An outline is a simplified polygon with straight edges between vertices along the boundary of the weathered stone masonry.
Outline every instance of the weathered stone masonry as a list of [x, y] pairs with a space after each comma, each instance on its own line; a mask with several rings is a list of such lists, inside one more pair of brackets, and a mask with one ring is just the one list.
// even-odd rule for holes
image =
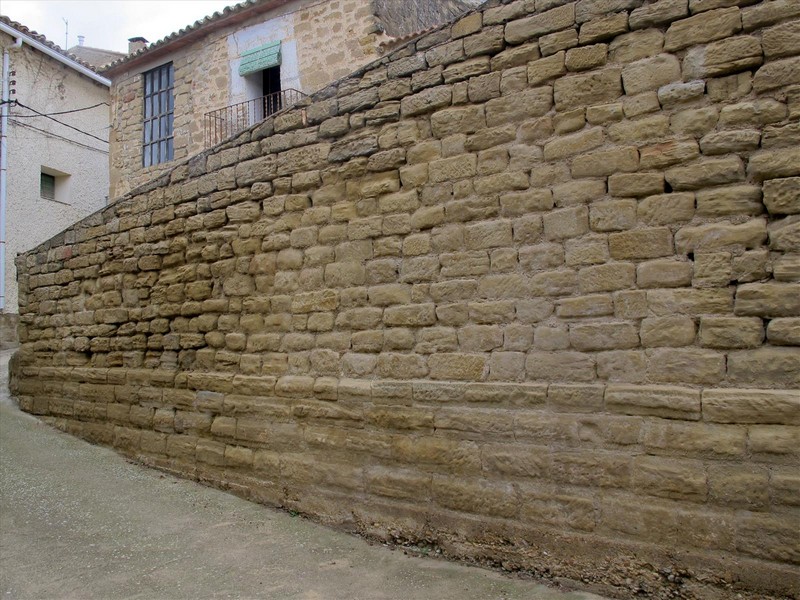
[[157, 466], [377, 536], [435, 541], [451, 554], [601, 582], [626, 595], [645, 569], [689, 569], [673, 586], [686, 597], [709, 597], [703, 585], [731, 584], [763, 594], [800, 594], [800, 348], [800, 3], [793, 0], [578, 0], [519, 0], [487, 7], [424, 37], [238, 138], [193, 159], [18, 259], [22, 348], [14, 360], [12, 384], [22, 407], [71, 432]]

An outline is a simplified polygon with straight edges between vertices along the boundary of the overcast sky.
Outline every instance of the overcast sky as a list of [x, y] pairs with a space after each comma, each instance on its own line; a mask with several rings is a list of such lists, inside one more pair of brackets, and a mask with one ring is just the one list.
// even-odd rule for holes
[[[127, 38], [141, 36], [153, 42], [227, 6], [237, 4], [234, 0], [0, 0], [0, 13], [43, 35], [63, 48], [78, 45], [78, 35], [85, 35], [85, 46], [127, 52]], [[69, 38], [65, 47], [65, 18], [68, 22]]]

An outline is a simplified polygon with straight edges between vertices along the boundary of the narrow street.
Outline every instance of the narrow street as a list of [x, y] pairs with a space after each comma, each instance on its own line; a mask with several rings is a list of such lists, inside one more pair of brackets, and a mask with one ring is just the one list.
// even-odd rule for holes
[[230, 495], [133, 464], [108, 449], [94, 446], [58, 431], [19, 411], [9, 398], [7, 387], [7, 364], [12, 352], [4, 351], [1, 358], [0, 403], [0, 598], [104, 598], [176, 599], [181, 598], [370, 599], [476, 599], [587, 600], [600, 598], [588, 593], [564, 593], [487, 570], [437, 560], [411, 557], [390, 549]]

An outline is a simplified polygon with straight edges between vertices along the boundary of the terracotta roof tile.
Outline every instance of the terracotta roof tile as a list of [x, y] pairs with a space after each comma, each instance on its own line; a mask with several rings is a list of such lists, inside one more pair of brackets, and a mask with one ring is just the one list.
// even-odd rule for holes
[[228, 18], [245, 12], [255, 8], [261, 8], [265, 10], [285, 4], [292, 0], [244, 0], [246, 1], [225, 8], [201, 19], [135, 52], [102, 67], [103, 72], [110, 71], [144, 56], [166, 47], [194, 33], [206, 30], [213, 31], [216, 26], [223, 26]]
[[87, 62], [65, 50], [53, 42], [49, 40], [43, 35], [38, 33], [22, 24], [3, 15], [0, 15], [0, 21], [10, 27], [46, 46], [52, 50], [58, 53], [80, 65], [97, 73], [98, 71], [97, 67]]

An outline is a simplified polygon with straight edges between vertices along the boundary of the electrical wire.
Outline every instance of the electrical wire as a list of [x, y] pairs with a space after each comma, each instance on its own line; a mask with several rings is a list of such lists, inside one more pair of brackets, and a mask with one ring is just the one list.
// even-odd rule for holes
[[[10, 116], [9, 123], [25, 128], [37, 131], [51, 137], [57, 138], [77, 146], [104, 154], [108, 154], [108, 151], [90, 146], [82, 143], [31, 125], [30, 124], [17, 121]], [[32, 138], [22, 138], [25, 139], [34, 139]]]
[[[68, 114], [79, 112], [95, 108], [103, 105], [110, 106], [107, 102], [103, 102], [90, 106], [71, 110], [54, 112], [50, 113], [42, 113], [35, 115], [14, 115], [15, 117], [28, 118], [37, 118], [41, 116], [50, 116]], [[18, 105], [28, 108], [21, 105], [15, 100], [10, 101], [11, 102]]]
[[[107, 144], [109, 142], [101, 138], [92, 134], [70, 125], [56, 119], [46, 114], [40, 112], [17, 101], [17, 105], [33, 112], [40, 116], [47, 118], [61, 125], [90, 137], [97, 140]], [[17, 115], [13, 115], [16, 117]]]

